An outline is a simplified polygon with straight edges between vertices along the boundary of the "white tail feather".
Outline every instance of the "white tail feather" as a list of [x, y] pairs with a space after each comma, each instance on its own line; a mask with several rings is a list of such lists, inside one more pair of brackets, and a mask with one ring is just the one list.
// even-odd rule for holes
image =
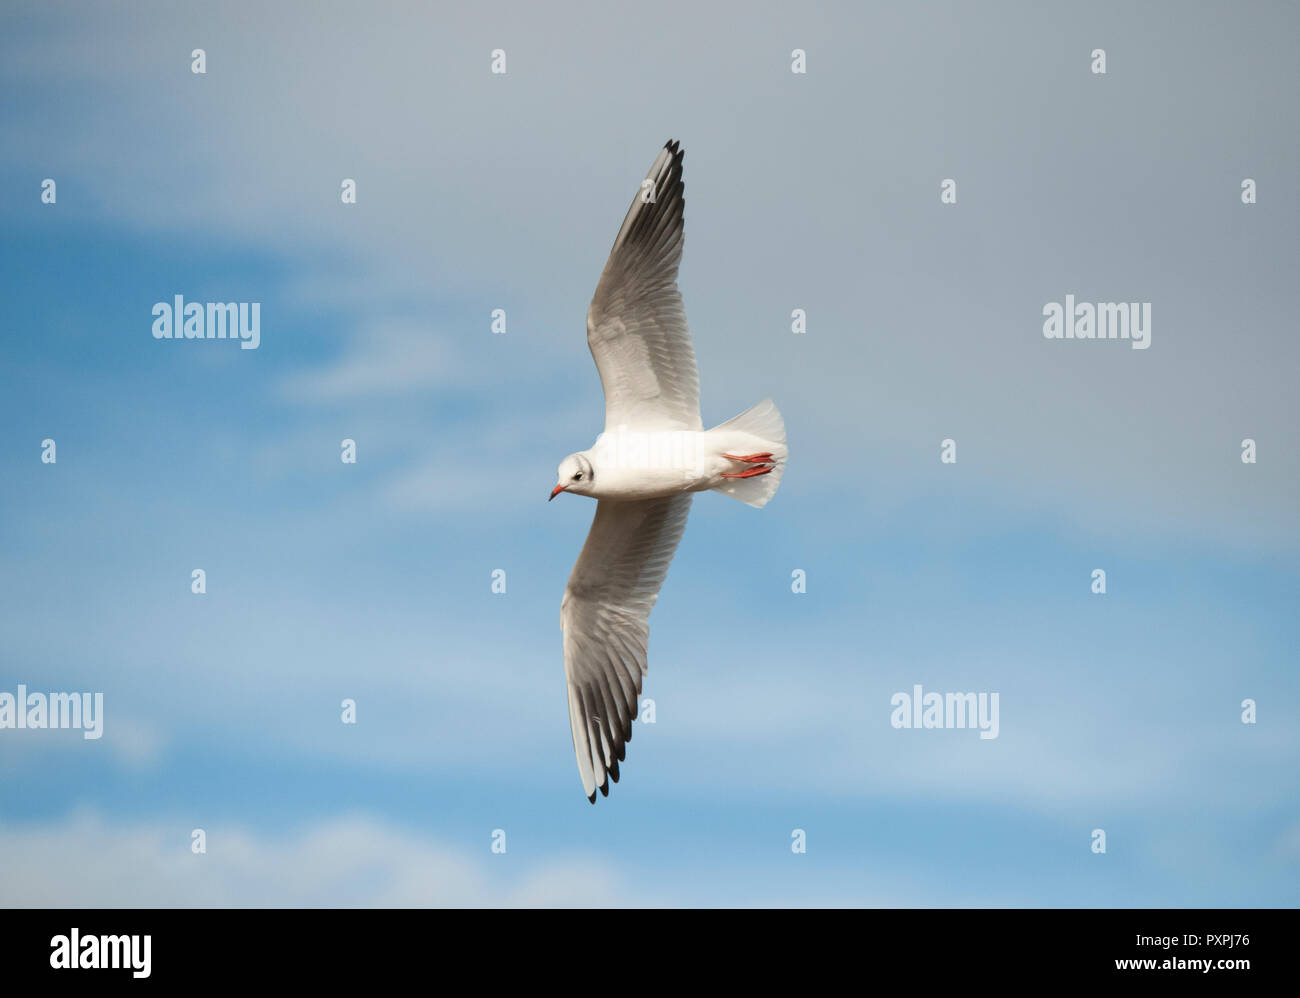
[[[735, 453], [751, 453], [772, 452], [774, 469], [769, 473], [749, 478], [731, 478], [712, 489], [757, 508], [763, 507], [777, 491], [785, 468], [787, 453], [785, 425], [779, 409], [769, 397], [747, 410], [712, 429], [709, 433], [725, 433], [735, 435], [748, 448]], [[743, 441], [745, 437], [752, 438], [752, 443]]]

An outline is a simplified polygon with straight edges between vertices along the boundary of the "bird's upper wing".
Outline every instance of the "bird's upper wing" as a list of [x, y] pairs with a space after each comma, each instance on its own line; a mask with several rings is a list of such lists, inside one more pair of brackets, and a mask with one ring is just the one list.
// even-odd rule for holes
[[682, 176], [683, 152], [677, 142], [668, 142], [646, 176], [652, 186], [638, 190], [615, 241], [587, 313], [588, 343], [602, 381], [606, 405], [606, 432], [622, 425], [634, 430], [701, 430], [698, 371], [681, 296], [675, 283], [684, 240], [684, 186]]
[[562, 603], [561, 616], [570, 717], [574, 748], [584, 790], [594, 804], [596, 789], [608, 794], [608, 776], [619, 781], [618, 763], [625, 758], [625, 744], [631, 737], [644, 675], [647, 669], [648, 619], [685, 526], [691, 503], [691, 493], [678, 496], [634, 501], [600, 500], [589, 535], [571, 574]]

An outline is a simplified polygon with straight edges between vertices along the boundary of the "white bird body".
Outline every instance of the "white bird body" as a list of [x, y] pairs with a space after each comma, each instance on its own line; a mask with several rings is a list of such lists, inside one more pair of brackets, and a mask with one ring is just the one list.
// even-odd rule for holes
[[569, 579], [560, 609], [573, 746], [584, 791], [594, 804], [597, 789], [607, 795], [609, 777], [617, 783], [647, 667], [648, 619], [685, 526], [693, 493], [714, 489], [757, 508], [766, 504], [780, 484], [787, 455], [784, 421], [770, 398], [707, 431], [700, 418], [698, 371], [676, 278], [684, 239], [684, 193], [681, 146], [671, 141], [664, 146], [632, 202], [603, 271], [587, 315], [588, 343], [604, 387], [607, 426], [590, 449], [572, 454], [561, 463], [551, 498], [565, 491], [599, 499], [591, 530]]
[[593, 473], [589, 489], [565, 489], [599, 499], [626, 500], [650, 499], [715, 489], [732, 481], [722, 476], [737, 471], [737, 462], [725, 456], [768, 452], [776, 462], [785, 459], [785, 444], [766, 439], [746, 430], [729, 428], [725, 425], [706, 431], [675, 430], [639, 431], [622, 427], [601, 434], [591, 448], [581, 453], [591, 464]]

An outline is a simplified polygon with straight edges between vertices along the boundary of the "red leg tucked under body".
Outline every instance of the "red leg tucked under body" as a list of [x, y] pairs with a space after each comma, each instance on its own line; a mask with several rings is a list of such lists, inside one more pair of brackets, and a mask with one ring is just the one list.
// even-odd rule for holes
[[744, 471], [736, 473], [722, 473], [720, 477], [729, 478], [747, 478], [767, 474], [774, 470], [774, 466], [770, 465], [765, 466], [750, 468]]
[[769, 461], [773, 458], [771, 452], [764, 452], [743, 456], [739, 456], [723, 453], [722, 456], [728, 459], [748, 463], [760, 463]]

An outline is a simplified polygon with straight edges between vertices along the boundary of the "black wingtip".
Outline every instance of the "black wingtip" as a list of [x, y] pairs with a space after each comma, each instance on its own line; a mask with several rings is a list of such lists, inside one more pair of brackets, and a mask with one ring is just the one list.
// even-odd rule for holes
[[594, 806], [596, 799], [596, 794], [594, 790], [588, 797], [589, 802]]
[[599, 788], [602, 796], [607, 797], [608, 795], [608, 778]]

